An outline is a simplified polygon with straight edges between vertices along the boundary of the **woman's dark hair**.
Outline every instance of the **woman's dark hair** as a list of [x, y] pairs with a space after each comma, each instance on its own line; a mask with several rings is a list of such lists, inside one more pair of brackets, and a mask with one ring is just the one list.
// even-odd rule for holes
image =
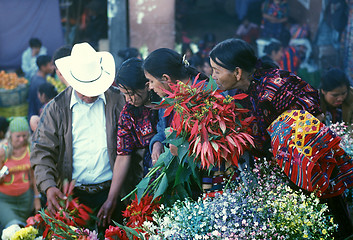
[[[137, 95], [138, 95], [137, 90], [146, 88], [146, 84], [148, 80], [145, 76], [142, 66], [143, 60], [136, 58], [130, 58], [122, 63], [117, 73], [115, 80], [116, 85], [121, 88], [124, 88], [125, 90]], [[160, 98], [157, 94], [152, 91], [149, 91], [149, 98], [148, 100], [152, 103], [159, 102]], [[142, 109], [138, 107], [131, 105], [127, 106], [128, 111], [132, 111], [136, 116], [142, 114]], [[158, 121], [153, 113], [151, 117], [153, 121]]]
[[277, 52], [282, 48], [282, 44], [280, 42], [272, 41], [272, 42], [265, 46], [264, 49], [264, 54], [265, 52], [268, 56], [272, 56], [271, 55], [273, 51]]
[[[143, 69], [154, 77], [159, 79], [162, 78], [163, 74], [167, 74], [171, 79], [173, 81], [187, 79], [191, 79], [195, 77], [199, 72], [195, 68], [188, 65], [184, 63], [181, 55], [173, 50], [166, 48], [161, 48], [156, 50], [149, 54], [149, 55], [145, 60], [143, 64]], [[209, 79], [203, 74], [201, 74], [199, 79]]]
[[264, 55], [264, 56], [260, 58], [262, 67], [260, 68], [265, 69], [279, 69], [279, 66], [274, 62], [272, 58], [271, 59], [268, 55]]
[[125, 49], [119, 50], [117, 55], [123, 59], [123, 61], [125, 61], [131, 58], [137, 57], [136, 58], [140, 56], [139, 50], [136, 48], [127, 48]]
[[333, 68], [329, 70], [321, 79], [320, 89], [324, 90], [325, 91], [331, 91], [338, 87], [345, 86], [347, 86], [347, 89], [351, 88], [350, 87], [350, 83], [348, 78], [344, 71], [341, 70], [337, 68]]
[[131, 58], [123, 62], [118, 71], [117, 74], [115, 81], [117, 85], [117, 86], [121, 85], [133, 91], [133, 90], [144, 89], [148, 80], [145, 76], [142, 67], [143, 61], [137, 58]]
[[42, 83], [38, 88], [38, 92], [41, 94], [43, 94], [44, 93], [46, 97], [46, 100], [49, 101], [55, 97], [58, 93], [54, 86], [51, 84], [47, 82], [46, 83]]
[[257, 58], [254, 50], [251, 45], [244, 41], [240, 39], [228, 39], [219, 43], [211, 50], [210, 55], [210, 59], [218, 65], [228, 70], [233, 71], [238, 67], [243, 69], [249, 72], [254, 69], [257, 62]]

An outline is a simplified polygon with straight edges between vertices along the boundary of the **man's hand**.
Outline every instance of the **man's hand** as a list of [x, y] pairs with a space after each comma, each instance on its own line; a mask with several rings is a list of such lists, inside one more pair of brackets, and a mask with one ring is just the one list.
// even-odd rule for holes
[[153, 144], [151, 156], [152, 161], [152, 165], [156, 165], [155, 164], [157, 161], [163, 150], [163, 144], [160, 142], [156, 142]]
[[61, 205], [60, 207], [59, 202], [60, 199], [65, 200], [68, 198], [56, 187], [51, 187], [47, 189], [46, 194], [47, 196], [48, 210], [51, 215], [55, 215], [56, 212], [61, 209]]
[[107, 199], [102, 206], [99, 211], [97, 215], [97, 216], [99, 220], [99, 225], [104, 227], [108, 226], [111, 220], [112, 213], [114, 212], [116, 205], [116, 200], [113, 200]]

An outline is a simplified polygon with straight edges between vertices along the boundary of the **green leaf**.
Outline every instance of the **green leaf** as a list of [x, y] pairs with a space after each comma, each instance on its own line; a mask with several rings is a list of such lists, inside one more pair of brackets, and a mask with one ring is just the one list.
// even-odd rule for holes
[[168, 177], [171, 181], [175, 179], [177, 170], [179, 166], [179, 158], [174, 156], [173, 155], [173, 159], [170, 162], [163, 170], [163, 172], [165, 172]]
[[184, 162], [185, 155], [186, 156], [188, 156], [189, 150], [189, 142], [185, 140], [178, 148], [178, 156], [182, 165]]
[[150, 181], [150, 177], [146, 177], [142, 179], [136, 187], [138, 188], [142, 188], [145, 189], [148, 185]]
[[153, 200], [159, 196], [160, 196], [164, 193], [168, 186], [168, 179], [166, 174], [164, 174], [160, 183], [157, 190], [155, 192], [153, 198]]
[[150, 181], [151, 177], [145, 177], [145, 179], [144, 177], [136, 187], [137, 189], [137, 193], [138, 203], [140, 203], [140, 201], [143, 196], [143, 194], [148, 186]]
[[213, 76], [210, 76], [206, 89], [207, 91], [211, 90], [209, 91], [213, 91], [217, 89], [218, 88], [217, 84], [212, 77]]
[[164, 151], [159, 157], [155, 165], [154, 166], [154, 167], [163, 166], [163, 165], [166, 166], [169, 164], [170, 164], [171, 161], [174, 157], [171, 153], [169, 148], [165, 147], [164, 146]]
[[164, 98], [164, 104], [173, 105], [174, 105], [174, 98]]
[[186, 159], [190, 168], [192, 172], [194, 177], [197, 177], [198, 175], [196, 171], [197, 167], [197, 165], [194, 161], [194, 155], [190, 155], [192, 156], [186, 156]]
[[176, 185], [181, 184], [186, 182], [190, 180], [190, 176], [192, 173], [192, 171], [188, 165], [183, 165], [185, 166], [179, 165], [178, 170], [177, 170], [175, 179], [174, 186], [178, 186]]
[[182, 200], [186, 199], [187, 198], [191, 197], [192, 193], [187, 191], [185, 188], [186, 187], [182, 184], [178, 184], [180, 185], [175, 186], [176, 191], [179, 199]]
[[176, 138], [172, 138], [170, 137], [166, 139], [162, 142], [165, 143], [167, 143], [172, 144], [178, 147], [184, 143], [185, 139], [181, 137]]

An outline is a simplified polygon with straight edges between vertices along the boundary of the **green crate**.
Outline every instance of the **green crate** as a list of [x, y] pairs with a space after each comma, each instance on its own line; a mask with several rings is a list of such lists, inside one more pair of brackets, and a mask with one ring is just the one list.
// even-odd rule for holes
[[17, 87], [17, 88], [9, 90], [1, 88], [0, 89], [0, 107], [3, 108], [14, 106], [16, 106], [27, 102], [28, 92], [28, 85], [21, 85]]

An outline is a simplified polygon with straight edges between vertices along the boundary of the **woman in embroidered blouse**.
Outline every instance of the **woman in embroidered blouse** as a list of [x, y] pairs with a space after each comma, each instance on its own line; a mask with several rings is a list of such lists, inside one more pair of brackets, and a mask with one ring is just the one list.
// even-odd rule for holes
[[332, 123], [340, 122], [344, 122], [347, 124], [353, 124], [353, 90], [350, 86], [349, 80], [346, 75], [342, 70], [334, 68], [330, 70], [323, 76], [321, 80], [320, 91], [320, 99], [321, 107], [325, 115], [325, 124], [329, 125]]
[[[258, 129], [253, 128], [256, 146], [260, 146], [260, 150], [267, 152], [271, 147], [271, 136], [266, 132], [271, 123], [287, 110], [304, 110], [323, 121], [323, 116], [320, 108], [318, 92], [306, 82], [302, 80], [294, 74], [283, 70], [275, 69], [259, 69], [257, 58], [254, 51], [248, 43], [238, 39], [228, 39], [216, 45], [210, 53], [211, 63], [213, 70], [213, 77], [221, 90], [241, 89], [250, 95], [246, 100], [246, 107], [250, 108], [256, 118]], [[344, 235], [349, 236], [352, 231], [349, 217], [344, 210], [341, 194], [336, 197], [328, 198], [327, 201], [330, 209], [334, 215], [340, 226], [339, 231]], [[344, 164], [346, 168], [342, 170], [349, 181], [351, 181], [352, 175], [352, 162], [349, 158]], [[335, 168], [341, 169], [339, 163], [341, 159], [332, 160], [335, 164]], [[336, 174], [324, 173], [326, 177], [333, 178], [341, 175], [332, 176]], [[325, 172], [324, 163], [320, 171]], [[307, 164], [315, 164], [310, 162]]]
[[[152, 52], [145, 60], [143, 66], [146, 78], [149, 79], [149, 88], [161, 97], [168, 95], [163, 90], [170, 90], [169, 84], [179, 81], [186, 83], [193, 81], [193, 80], [199, 72], [194, 68], [190, 66], [187, 61], [184, 61], [181, 55], [173, 50], [166, 48], [161, 48]], [[173, 115], [172, 113], [167, 117], [163, 117], [165, 109], [159, 109], [159, 119], [157, 128], [158, 132], [152, 139], [150, 144], [150, 148], [152, 156], [152, 163], [155, 164], [163, 150], [163, 146], [162, 142], [166, 139], [164, 131], [171, 123]], [[177, 148], [173, 145], [169, 145], [171, 153], [176, 156], [177, 154]], [[204, 74], [200, 73], [199, 79], [209, 79]]]
[[36, 211], [40, 210], [41, 206], [40, 200], [40, 196], [36, 187], [33, 172], [30, 166], [30, 155], [29, 126], [27, 120], [21, 117], [15, 117], [10, 123], [6, 139], [3, 145], [0, 146], [0, 169], [5, 170], [7, 167], [8, 171], [4, 175], [0, 176], [0, 207], [1, 211], [0, 218], [0, 226], [5, 228], [13, 224], [16, 224], [24, 226], [26, 225], [26, 220], [33, 212], [33, 204]]
[[218, 44], [210, 53], [210, 60], [213, 71], [213, 77], [221, 90], [239, 89], [249, 94], [250, 97], [247, 102], [253, 108], [254, 114], [257, 118], [258, 128], [253, 130], [261, 145], [268, 144], [270, 139], [266, 131], [267, 127], [281, 114], [286, 110], [294, 109], [299, 110], [305, 110], [322, 119], [322, 114], [319, 103], [319, 97], [317, 91], [304, 81], [294, 74], [289, 72], [277, 69], [261, 69], [257, 66], [258, 60], [252, 47], [244, 41], [239, 39], [228, 39]]
[[[118, 121], [117, 144], [117, 156], [114, 167], [112, 183], [107, 200], [100, 209], [98, 216], [104, 225], [110, 222], [110, 217], [118, 201], [118, 195], [122, 196], [130, 192], [133, 189], [123, 189], [123, 185], [124, 181], [133, 181], [137, 184], [152, 165], [151, 164], [151, 155], [148, 148], [152, 137], [155, 135], [158, 118], [158, 114], [156, 110], [151, 110], [151, 100], [156, 101], [159, 99], [151, 99], [151, 93], [148, 87], [148, 81], [145, 77], [142, 67], [142, 60], [135, 58], [130, 58], [122, 64], [117, 74], [116, 83], [120, 90], [125, 95], [126, 103], [122, 110]], [[102, 216], [108, 216], [105, 218]]]

